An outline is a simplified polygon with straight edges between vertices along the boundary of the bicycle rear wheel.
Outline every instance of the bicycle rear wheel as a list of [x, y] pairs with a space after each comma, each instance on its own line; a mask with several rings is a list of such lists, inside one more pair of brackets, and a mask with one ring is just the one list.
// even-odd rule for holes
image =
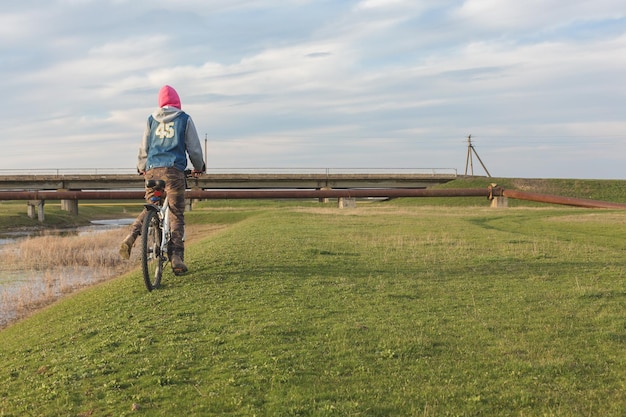
[[161, 222], [157, 213], [153, 211], [148, 211], [144, 219], [142, 227], [142, 267], [144, 280], [147, 290], [151, 291], [160, 285], [163, 269], [163, 265], [165, 261], [165, 254], [161, 252], [161, 245], [162, 235]]

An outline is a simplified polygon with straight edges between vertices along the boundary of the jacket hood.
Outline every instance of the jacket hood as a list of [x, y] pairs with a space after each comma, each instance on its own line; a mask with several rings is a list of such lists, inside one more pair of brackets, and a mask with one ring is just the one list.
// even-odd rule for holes
[[166, 106], [170, 106], [181, 110], [181, 102], [178, 94], [175, 89], [168, 85], [164, 85], [160, 90], [158, 96], [158, 106], [161, 108]]
[[159, 122], [163, 122], [167, 123], [173, 120], [177, 117], [184, 112], [181, 110], [172, 106], [161, 107], [157, 109], [152, 113], [152, 117]]

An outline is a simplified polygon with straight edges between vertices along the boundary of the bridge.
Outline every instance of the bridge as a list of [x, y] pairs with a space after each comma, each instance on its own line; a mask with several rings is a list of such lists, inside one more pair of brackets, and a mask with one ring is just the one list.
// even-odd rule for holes
[[[321, 201], [336, 197], [340, 207], [346, 207], [341, 200], [353, 200], [360, 197], [396, 198], [401, 197], [488, 197], [492, 207], [507, 207], [507, 198], [591, 208], [601, 208], [626, 210], [626, 204], [502, 189], [494, 183], [487, 188], [469, 189], [427, 189], [431, 185], [451, 181], [457, 177], [455, 170], [406, 170], [401, 173], [391, 169], [386, 172], [333, 172], [349, 170], [336, 170], [324, 169], [323, 172], [289, 172], [271, 173], [267, 172], [229, 173], [210, 172], [197, 179], [190, 179], [186, 193], [189, 208], [192, 199], [267, 199], [317, 198]], [[144, 179], [135, 173], [124, 173], [94, 172], [90, 173], [40, 172], [7, 173], [0, 170], [0, 200], [28, 200], [28, 216], [44, 221], [44, 205], [46, 200], [61, 200], [61, 209], [78, 214], [78, 200], [100, 200], [143, 199]]]
[[[361, 188], [425, 188], [457, 179], [456, 169], [425, 168], [415, 169], [411, 168], [397, 169], [369, 169], [311, 168], [303, 169], [275, 168], [251, 169], [211, 169], [197, 179], [188, 179], [188, 188], [208, 190], [213, 189], [338, 189]], [[0, 170], [0, 190], [121, 190], [144, 189], [144, 179], [133, 170], [101, 169], [87, 170], [62, 170], [58, 169], [40, 170]]]
[[[195, 198], [303, 198], [316, 195], [322, 202], [336, 196], [341, 208], [345, 199], [357, 197], [356, 193], [336, 192], [340, 190], [356, 190], [360, 196], [381, 196], [395, 190], [397, 195], [399, 190], [414, 191], [423, 190], [434, 185], [457, 179], [456, 169], [425, 168], [383, 169], [300, 168], [294, 169], [284, 168], [211, 169], [198, 178], [188, 178], [187, 200]], [[44, 221], [44, 205], [46, 200], [61, 200], [61, 209], [78, 214], [78, 199], [142, 199], [145, 179], [132, 170], [95, 168], [86, 169], [0, 170], [0, 200], [28, 200], [28, 216]], [[308, 190], [314, 193], [305, 194], [293, 192]], [[387, 190], [382, 195], [380, 190]]]

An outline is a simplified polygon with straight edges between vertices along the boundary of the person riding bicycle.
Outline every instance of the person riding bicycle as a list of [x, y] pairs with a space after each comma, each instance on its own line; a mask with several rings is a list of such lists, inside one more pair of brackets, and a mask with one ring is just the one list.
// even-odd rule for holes
[[[197, 176], [206, 171], [206, 167], [198, 134], [191, 117], [181, 109], [181, 101], [176, 90], [168, 85], [164, 85], [158, 93], [158, 109], [149, 116], [147, 122], [138, 156], [137, 170], [147, 179], [162, 180], [166, 182], [165, 190], [169, 200], [171, 228], [171, 265], [175, 274], [185, 273], [188, 269], [184, 262], [184, 242], [185, 178], [185, 170], [187, 166], [187, 153], [193, 166], [193, 175]], [[133, 245], [136, 239], [140, 235], [142, 223], [146, 212], [145, 208], [132, 225], [130, 233], [123, 241], [120, 248], [121, 258], [128, 259]], [[149, 203], [153, 193], [150, 189], [146, 188], [145, 200]]]

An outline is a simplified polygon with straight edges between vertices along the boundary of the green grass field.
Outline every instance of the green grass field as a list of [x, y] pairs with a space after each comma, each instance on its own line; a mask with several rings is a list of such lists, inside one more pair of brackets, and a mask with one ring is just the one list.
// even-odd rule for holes
[[479, 203], [444, 205], [438, 200], [399, 199], [390, 202], [360, 203], [357, 209], [343, 210], [310, 202], [204, 202], [187, 216], [188, 225], [219, 224], [228, 226], [187, 247], [190, 274], [176, 278], [168, 270], [162, 288], [148, 294], [137, 271], [73, 295], [0, 332], [0, 416], [478, 416], [622, 416], [626, 414], [626, 288], [624, 265], [626, 211], [581, 209], [549, 206], [490, 209], [483, 198]]

